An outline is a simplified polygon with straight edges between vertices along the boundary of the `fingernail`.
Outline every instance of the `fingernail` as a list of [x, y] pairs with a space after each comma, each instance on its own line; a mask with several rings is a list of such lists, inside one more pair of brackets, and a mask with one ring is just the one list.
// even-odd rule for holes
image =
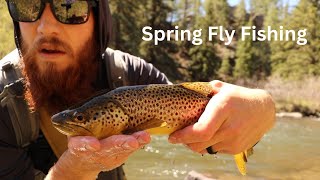
[[139, 144], [146, 144], [147, 142], [142, 138], [140, 137], [136, 140], [138, 140]]
[[88, 144], [85, 144], [85, 149], [89, 150], [90, 151], [96, 151], [96, 149]]
[[136, 141], [132, 141], [128, 140], [129, 141], [125, 141], [124, 145], [123, 143], [122, 146], [123, 148], [128, 149], [136, 149], [138, 147], [138, 143]]
[[178, 143], [178, 139], [175, 137], [169, 137], [169, 142], [173, 144], [174, 144]]
[[83, 143], [83, 148], [86, 150], [92, 151], [96, 151], [97, 149], [97, 147], [94, 147], [91, 145], [93, 142], [85, 138], [81, 139], [81, 140]]
[[146, 144], [150, 142], [150, 136], [139, 136], [137, 139], [140, 145], [141, 144]]
[[142, 145], [149, 143], [151, 139], [150, 140], [150, 135], [147, 133], [143, 131], [139, 132], [138, 132], [132, 135], [137, 139], [137, 140], [141, 146]]

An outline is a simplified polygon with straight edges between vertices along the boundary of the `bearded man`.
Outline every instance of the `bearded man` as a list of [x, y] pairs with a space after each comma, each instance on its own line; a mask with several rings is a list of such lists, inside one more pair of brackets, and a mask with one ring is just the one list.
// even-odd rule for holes
[[[46, 175], [46, 179], [111, 179], [125, 179], [121, 166], [131, 154], [150, 142], [150, 136], [145, 132], [138, 132], [131, 135], [118, 135], [100, 140], [93, 137], [66, 137], [54, 131], [48, 117], [91, 96], [102, 89], [111, 89], [108, 80], [105, 65], [108, 58], [106, 51], [111, 34], [111, 16], [107, 0], [91, 1], [78, 0], [68, 1], [54, 0], [50, 1], [36, 0], [31, 1], [11, 0], [6, 0], [10, 14], [13, 20], [17, 50], [5, 57], [2, 61], [18, 59], [21, 63], [21, 68], [25, 83], [25, 97], [31, 109], [40, 112], [41, 116], [40, 122], [41, 130], [37, 139], [25, 148], [18, 147], [7, 107], [0, 107], [0, 179], [39, 179]], [[216, 94], [211, 100], [197, 123], [174, 133], [169, 138], [170, 143], [183, 143], [193, 151], [204, 154], [208, 148], [212, 151], [231, 154], [236, 154], [253, 146], [272, 126], [275, 120], [275, 113], [273, 100], [269, 94], [263, 90], [245, 88], [218, 81], [211, 81], [212, 85]], [[143, 60], [125, 53], [121, 54], [127, 70], [129, 85], [170, 83], [164, 74]]]

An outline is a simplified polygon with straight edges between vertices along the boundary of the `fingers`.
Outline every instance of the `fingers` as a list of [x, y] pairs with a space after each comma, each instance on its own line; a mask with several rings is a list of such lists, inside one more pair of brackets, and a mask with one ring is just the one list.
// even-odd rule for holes
[[144, 145], [150, 143], [151, 139], [150, 136], [151, 135], [144, 131], [140, 131], [142, 132], [137, 132], [131, 135], [133, 136], [137, 139], [140, 144], [140, 145]]
[[169, 142], [174, 143], [172, 144], [181, 143], [187, 144], [191, 143], [195, 143], [199, 142], [208, 141], [213, 137], [216, 132], [228, 117], [229, 113], [228, 112], [228, 108], [226, 108], [226, 105], [222, 99], [218, 95], [211, 98], [211, 99], [207, 105], [204, 112], [203, 113], [200, 117], [197, 123], [196, 123], [181, 130], [177, 131], [170, 135], [169, 140]]
[[89, 152], [87, 151], [94, 152], [100, 150], [100, 144], [99, 140], [93, 137], [87, 136], [79, 136], [75, 137], [70, 137], [69, 140], [68, 144], [68, 148], [73, 154], [77, 154], [83, 152]]
[[[226, 136], [226, 131], [220, 130], [208, 141], [200, 142], [196, 143], [193, 143], [187, 144], [188, 148], [195, 152], [199, 152], [200, 153], [207, 150], [205, 149], [207, 148], [214, 145], [219, 143], [225, 140], [228, 136]], [[214, 149], [214, 151], [218, 151], [218, 149]], [[219, 150], [221, 150], [220, 148]]]
[[145, 132], [138, 132], [131, 135], [120, 135], [112, 136], [103, 140], [101, 140], [101, 145], [105, 152], [112, 154], [111, 152], [118, 153], [121, 151], [127, 152], [134, 151], [149, 143], [150, 141], [150, 135]]
[[117, 135], [113, 136], [100, 140], [93, 137], [70, 137], [68, 145], [69, 150], [75, 159], [80, 165], [81, 161], [85, 169], [94, 169], [104, 171], [113, 169], [119, 166], [124, 163], [131, 154], [145, 145], [150, 142], [150, 135], [145, 132], [138, 132], [131, 135]]

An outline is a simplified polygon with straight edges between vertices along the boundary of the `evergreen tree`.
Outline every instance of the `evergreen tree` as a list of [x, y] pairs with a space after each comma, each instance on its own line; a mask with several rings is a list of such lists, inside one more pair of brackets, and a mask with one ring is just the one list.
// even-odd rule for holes
[[0, 26], [0, 59], [6, 55], [15, 48], [13, 33], [13, 28], [12, 21], [10, 17], [9, 13], [7, 9], [6, 3], [5, 1], [1, 1], [0, 4], [0, 17], [1, 21]]
[[190, 49], [189, 54], [191, 57], [192, 62], [188, 70], [189, 70], [192, 82], [193, 81], [210, 81], [217, 77], [217, 72], [218, 68], [220, 65], [220, 58], [216, 56], [214, 49], [211, 43], [204, 43], [203, 45], [199, 46], [194, 46], [196, 47]]
[[189, 69], [191, 78], [191, 80], [196, 81], [209, 81], [213, 79], [218, 77], [218, 72], [221, 65], [221, 58], [217, 55], [216, 48], [217, 41], [208, 42], [208, 26], [220, 26], [229, 27], [229, 8], [228, 4], [226, 0], [218, 0], [214, 1], [210, 0], [205, 0], [203, 8], [205, 11], [204, 17], [199, 18], [196, 25], [197, 29], [201, 28], [202, 32], [203, 44], [199, 46], [194, 46], [190, 48], [188, 53], [191, 58], [191, 61]]
[[[235, 78], [240, 79], [247, 79], [252, 77], [253, 76], [254, 68], [254, 61], [255, 61], [253, 49], [253, 44], [251, 36], [249, 37], [248, 37], [243, 40], [242, 39], [237, 42], [236, 58], [236, 62], [235, 66], [234, 73]], [[252, 26], [252, 21], [249, 21], [248, 26]]]
[[219, 70], [219, 77], [223, 80], [229, 82], [233, 80], [232, 78], [233, 76], [233, 68], [234, 64], [233, 66], [232, 60], [229, 56], [229, 54], [225, 54], [227, 55], [224, 55], [222, 61], [221, 66]]
[[125, 51], [132, 54], [139, 55], [139, 49], [137, 45], [141, 42], [141, 27], [139, 26], [144, 18], [143, 10], [143, 6], [146, 0], [137, 1], [133, 0], [122, 0], [120, 1], [110, 1], [109, 3], [113, 18], [113, 39], [111, 43], [114, 48]]
[[230, 11], [229, 6], [227, 2], [227, 0], [213, 0], [215, 1], [209, 0], [205, 0], [204, 3], [204, 8], [206, 15], [205, 14], [207, 25], [216, 26], [221, 26], [228, 27], [229, 23], [229, 15]]
[[[239, 33], [241, 32], [241, 28], [246, 24], [247, 24], [247, 16], [245, 0], [241, 0], [239, 4], [236, 7], [234, 13], [234, 22], [235, 22], [234, 24], [236, 32]], [[241, 34], [236, 34], [239, 35]]]
[[[181, 78], [179, 73], [177, 70], [178, 66], [176, 60], [175, 62], [171, 55], [177, 52], [177, 47], [175, 43], [171, 41], [170, 42], [166, 41], [161, 42], [156, 46], [153, 41], [142, 41], [139, 47], [139, 51], [143, 58], [154, 65], [166, 74], [169, 78], [174, 80]], [[169, 14], [173, 11], [172, 7], [170, 5], [170, 1], [149, 0], [144, 4], [145, 11], [148, 15], [144, 17], [142, 27], [147, 26], [153, 27], [151, 32], [153, 35], [155, 30], [163, 30], [165, 31], [174, 29], [173, 25], [168, 22], [168, 18]]]
[[250, 10], [252, 14], [253, 15], [257, 16], [262, 15], [264, 16], [265, 15], [268, 13], [268, 10], [271, 4], [277, 4], [278, 2], [278, 0], [250, 0]]
[[320, 40], [319, 27], [320, 29], [319, 9], [318, 5], [312, 0], [301, 0], [296, 8], [292, 11], [292, 15], [289, 16], [287, 22], [287, 29], [291, 29], [297, 32], [306, 28], [307, 32], [306, 38], [309, 42], [305, 45], [297, 45], [297, 34], [296, 36], [296, 40], [282, 43], [282, 48], [276, 51], [272, 56], [273, 70], [275, 74], [285, 78], [294, 79], [301, 79], [307, 76], [316, 76], [320, 75], [320, 59], [319, 55], [320, 47]]

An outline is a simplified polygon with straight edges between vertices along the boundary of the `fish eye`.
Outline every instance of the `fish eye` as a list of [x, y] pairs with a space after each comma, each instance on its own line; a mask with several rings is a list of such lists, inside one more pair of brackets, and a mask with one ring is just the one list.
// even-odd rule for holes
[[76, 118], [78, 119], [76, 120], [82, 121], [83, 120], [83, 116], [82, 115], [78, 115]]
[[84, 121], [85, 119], [83, 114], [81, 113], [77, 113], [76, 111], [73, 115], [77, 121]]

